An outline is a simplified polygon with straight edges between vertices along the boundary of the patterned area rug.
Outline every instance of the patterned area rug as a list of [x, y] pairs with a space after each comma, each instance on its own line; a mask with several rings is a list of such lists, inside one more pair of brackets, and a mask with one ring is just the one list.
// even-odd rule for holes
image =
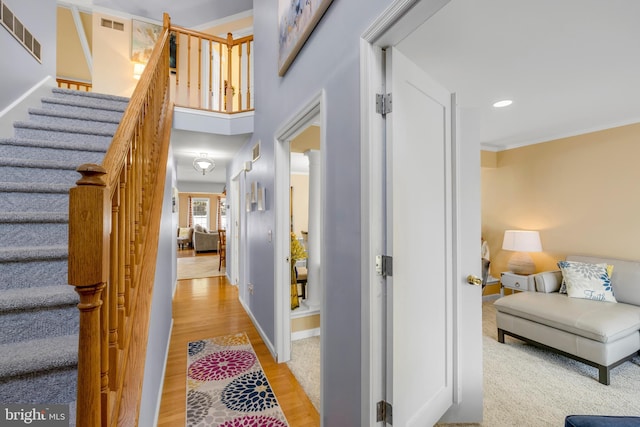
[[190, 342], [188, 346], [187, 397], [187, 411], [186, 424], [190, 427], [220, 426], [225, 427], [287, 427], [288, 423], [282, 411], [246, 334], [241, 333], [204, 340]]

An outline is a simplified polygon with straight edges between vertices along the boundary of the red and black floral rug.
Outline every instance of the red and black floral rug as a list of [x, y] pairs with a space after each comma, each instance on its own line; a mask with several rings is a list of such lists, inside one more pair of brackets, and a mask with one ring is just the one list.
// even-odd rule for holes
[[235, 334], [191, 342], [188, 346], [187, 397], [187, 408], [186, 425], [190, 427], [220, 426], [225, 427], [288, 427], [287, 421], [246, 334]]

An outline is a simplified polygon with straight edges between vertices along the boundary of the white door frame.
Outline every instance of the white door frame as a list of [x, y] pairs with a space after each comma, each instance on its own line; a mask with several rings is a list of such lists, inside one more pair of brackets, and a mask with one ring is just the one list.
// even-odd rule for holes
[[[324, 134], [322, 129], [326, 129], [325, 118], [323, 113], [325, 101], [325, 93], [321, 91], [301, 108], [298, 113], [285, 122], [275, 133], [274, 147], [275, 163], [275, 203], [274, 262], [275, 268], [274, 275], [275, 297], [275, 348], [278, 363], [289, 361], [291, 356], [290, 294], [290, 220], [289, 216], [290, 186], [290, 141], [311, 125], [317, 122], [319, 118], [321, 128], [320, 143], [321, 147], [325, 147]], [[324, 154], [321, 154], [321, 176], [323, 181], [325, 167]], [[321, 259], [324, 259], [324, 236], [320, 235]], [[322, 296], [321, 313], [325, 312], [326, 297]], [[324, 268], [321, 264], [320, 271], [320, 281], [325, 277]], [[321, 200], [325, 200], [324, 194], [321, 194]], [[324, 222], [324, 215], [321, 215], [321, 222]], [[321, 326], [324, 321], [321, 314]], [[323, 193], [325, 185], [321, 185]], [[326, 288], [321, 284], [321, 290]]]
[[[232, 177], [230, 183], [231, 209], [227, 208], [227, 214], [228, 218], [227, 225], [228, 230], [227, 234], [229, 239], [227, 246], [231, 246], [231, 266], [230, 273], [228, 272], [230, 282], [234, 285], [240, 285], [239, 275], [240, 267], [240, 239], [243, 233], [243, 229], [240, 217], [240, 209], [241, 205], [240, 200], [240, 176], [242, 172], [239, 172]], [[238, 222], [238, 227], [234, 226]]]
[[377, 113], [375, 104], [376, 94], [384, 93], [385, 86], [383, 68], [382, 49], [398, 43], [448, 3], [451, 0], [396, 0], [378, 17], [362, 35], [360, 47], [361, 113], [361, 251], [362, 256], [361, 269], [361, 317], [362, 321], [361, 348], [362, 359], [361, 410], [361, 423], [363, 427], [379, 425], [376, 419], [375, 403], [384, 398], [386, 385], [385, 380], [380, 374], [386, 364], [386, 356], [383, 352], [387, 332], [385, 324], [386, 312], [384, 301], [381, 297], [385, 292], [385, 280], [375, 274], [375, 256], [384, 253], [385, 243], [385, 213], [379, 207], [384, 206], [381, 193], [385, 177], [383, 162], [385, 149], [384, 128], [384, 121], [381, 115]]

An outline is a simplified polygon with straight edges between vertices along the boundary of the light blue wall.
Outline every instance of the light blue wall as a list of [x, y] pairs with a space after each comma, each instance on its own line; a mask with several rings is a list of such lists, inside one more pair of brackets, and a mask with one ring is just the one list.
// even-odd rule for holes
[[324, 238], [327, 249], [323, 262], [326, 291], [326, 310], [323, 314], [324, 360], [322, 379], [324, 390], [322, 397], [324, 409], [323, 424], [329, 426], [360, 426], [361, 359], [360, 230], [360, 104], [359, 50], [360, 35], [392, 0], [335, 0], [283, 78], [278, 77], [278, 57], [277, 0], [255, 0], [254, 4], [255, 68], [255, 101], [256, 105], [254, 138], [237, 154], [229, 171], [240, 170], [243, 161], [250, 160], [250, 149], [259, 138], [262, 142], [260, 158], [247, 175], [248, 182], [257, 181], [267, 189], [268, 209], [265, 213], [252, 212], [248, 214], [247, 226], [249, 251], [248, 280], [254, 284], [255, 291], [248, 304], [254, 316], [270, 340], [274, 343], [274, 245], [267, 240], [268, 230], [275, 230], [274, 203], [274, 133], [323, 89], [325, 91], [326, 143], [324, 147], [326, 172], [322, 183], [326, 193]]
[[169, 345], [172, 321], [172, 298], [177, 276], [176, 231], [178, 222], [177, 213], [172, 213], [172, 190], [176, 183], [176, 174], [172, 151], [170, 149], [168, 158], [158, 246], [157, 261], [150, 319], [140, 411], [138, 425], [143, 426], [151, 426], [156, 424], [156, 416], [159, 408], [165, 369], [167, 350]]
[[9, 106], [26, 92], [48, 76], [56, 77], [56, 2], [49, 0], [3, 0], [6, 5], [41, 44], [42, 64], [37, 61], [9, 32], [6, 28], [0, 26], [0, 51], [2, 55], [0, 63], [0, 112]]

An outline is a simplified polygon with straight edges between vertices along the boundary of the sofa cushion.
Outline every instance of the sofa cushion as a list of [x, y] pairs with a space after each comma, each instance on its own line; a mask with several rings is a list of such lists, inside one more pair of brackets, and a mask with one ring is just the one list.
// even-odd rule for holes
[[566, 295], [555, 293], [521, 292], [498, 299], [494, 304], [498, 311], [520, 317], [558, 329], [604, 343], [611, 342], [634, 333], [638, 335], [640, 328], [640, 307], [622, 303], [617, 304], [576, 298], [570, 298]]
[[605, 263], [613, 265], [614, 269], [611, 275], [611, 281], [616, 300], [619, 302], [640, 306], [640, 262], [621, 260], [619, 259], [571, 255], [566, 258], [569, 261], [576, 261], [592, 263]]
[[539, 273], [534, 275], [534, 280], [537, 293], [538, 292], [542, 292], [546, 293], [553, 292], [558, 292], [562, 281], [562, 274], [560, 270], [555, 271], [550, 271]]
[[607, 263], [596, 264], [573, 261], [559, 261], [558, 265], [562, 271], [563, 278], [566, 283], [568, 296], [574, 298], [581, 298], [599, 301], [617, 302], [612, 291], [611, 280], [608, 272], [612, 266], [608, 269]]

